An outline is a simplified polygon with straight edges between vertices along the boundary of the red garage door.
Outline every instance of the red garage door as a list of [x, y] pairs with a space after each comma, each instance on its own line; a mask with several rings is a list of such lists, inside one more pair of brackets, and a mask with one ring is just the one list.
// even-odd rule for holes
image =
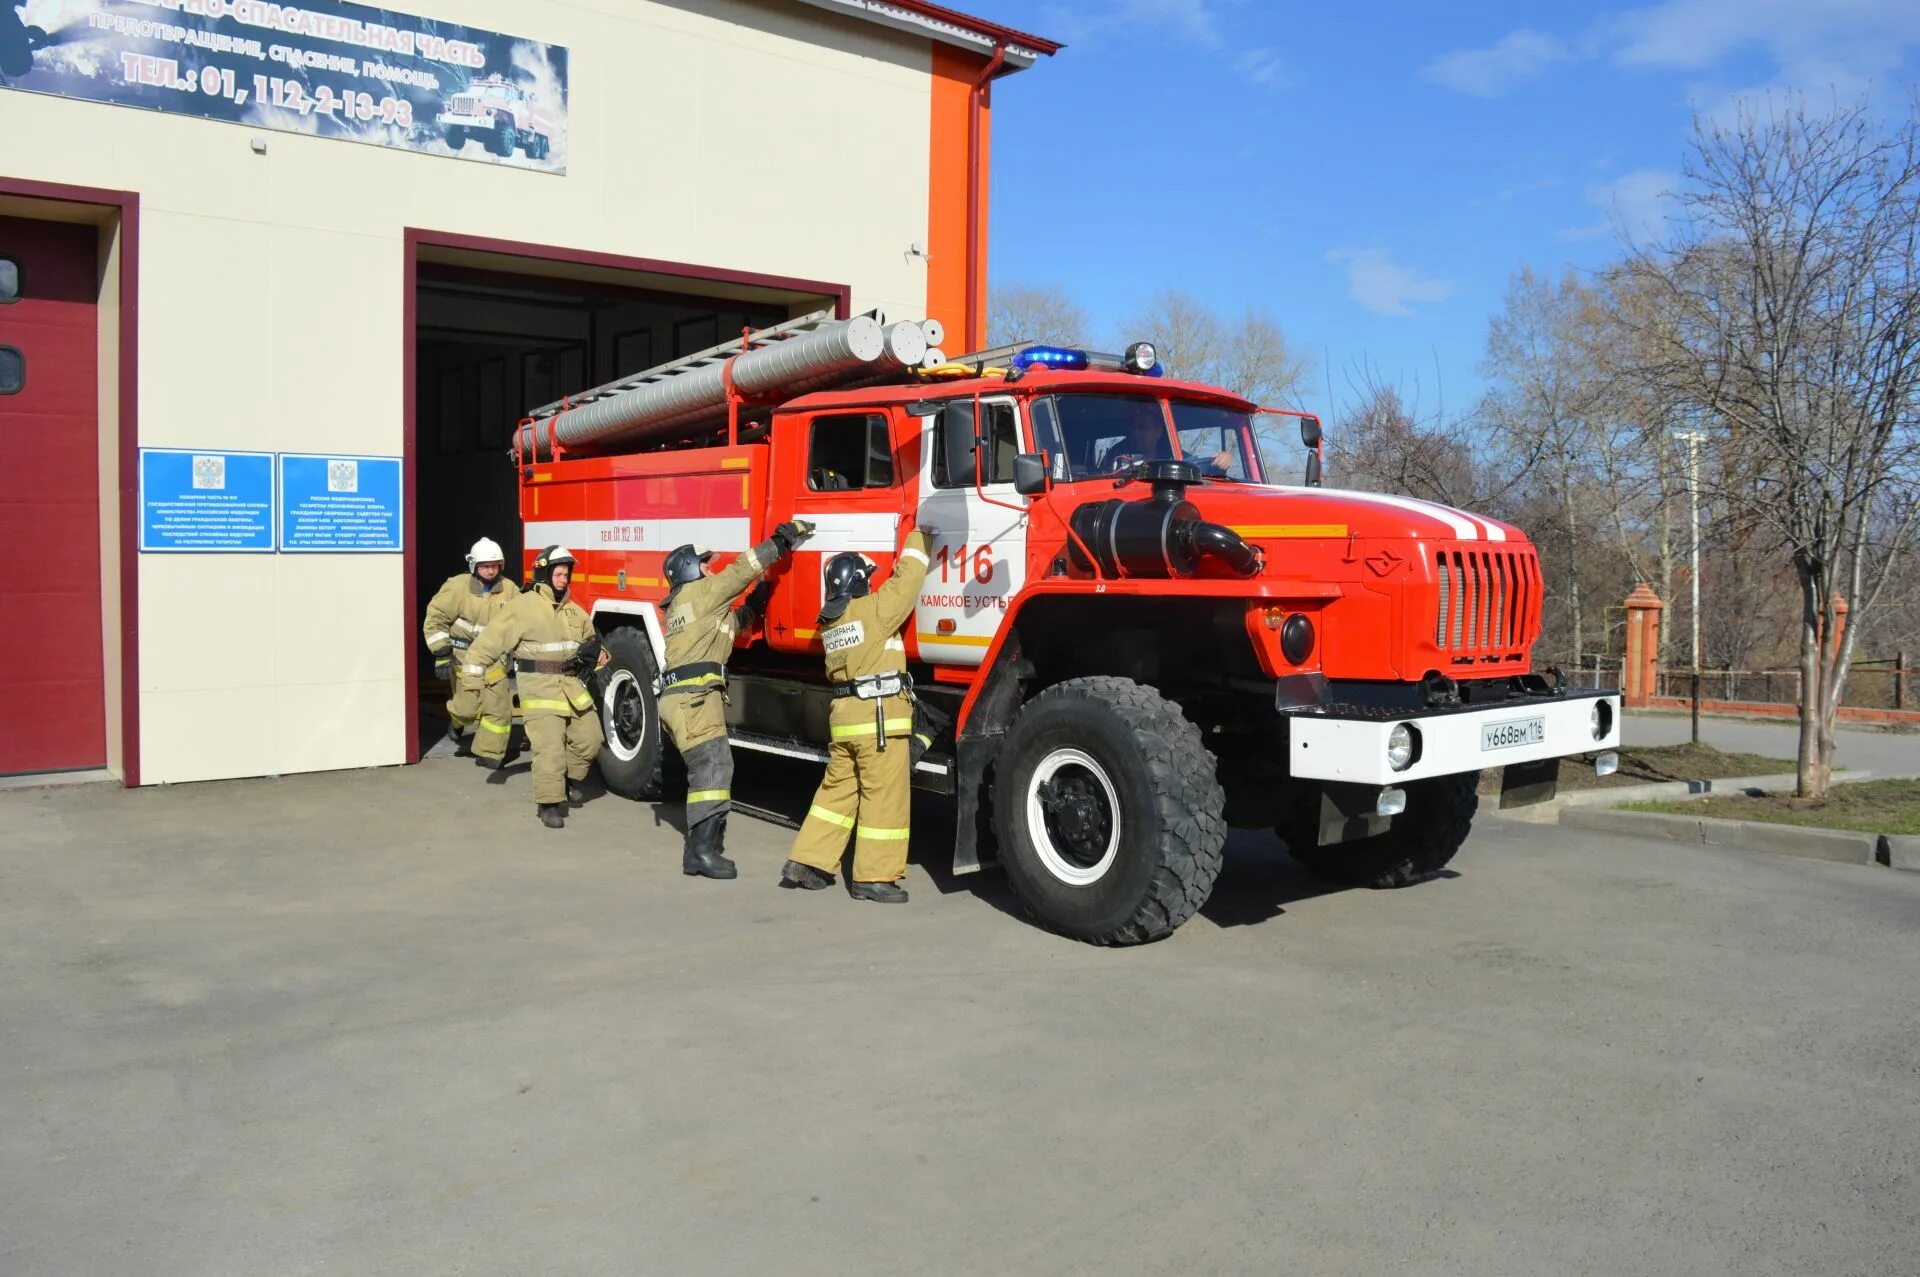
[[0, 732], [0, 774], [102, 767], [105, 762], [100, 571], [96, 236], [94, 227], [0, 217], [0, 618], [0, 701], [6, 725]]

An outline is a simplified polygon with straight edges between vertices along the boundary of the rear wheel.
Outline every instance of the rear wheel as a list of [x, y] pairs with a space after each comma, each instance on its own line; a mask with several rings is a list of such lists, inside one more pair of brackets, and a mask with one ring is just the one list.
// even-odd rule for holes
[[662, 798], [665, 786], [664, 771], [667, 749], [652, 689], [657, 673], [648, 637], [640, 628], [629, 626], [613, 629], [602, 638], [609, 662], [598, 674], [604, 743], [597, 765], [609, 790], [635, 800], [652, 801]]
[[1030, 700], [1013, 723], [995, 768], [994, 814], [1000, 857], [1015, 891], [1038, 921], [1068, 936], [1098, 944], [1135, 944], [1169, 935], [1205, 902], [1219, 873], [1225, 839], [1224, 796], [1199, 730], [1177, 707], [1150, 688], [1120, 677], [1087, 677], [1061, 683]]
[[1449, 863], [1469, 834], [1478, 803], [1478, 772], [1406, 783], [1407, 806], [1385, 833], [1353, 842], [1323, 846], [1313, 845], [1317, 830], [1308, 819], [1279, 830], [1291, 855], [1317, 875], [1338, 883], [1385, 889], [1406, 886], [1432, 876]]

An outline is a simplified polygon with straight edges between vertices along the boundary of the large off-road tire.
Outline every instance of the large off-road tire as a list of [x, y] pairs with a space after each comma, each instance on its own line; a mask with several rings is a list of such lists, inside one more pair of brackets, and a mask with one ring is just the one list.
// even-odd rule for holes
[[1382, 889], [1402, 887], [1431, 877], [1449, 863], [1468, 836], [1478, 804], [1478, 772], [1406, 783], [1407, 806], [1384, 834], [1348, 843], [1315, 847], [1305, 821], [1297, 830], [1281, 829], [1291, 855], [1317, 875], [1334, 882]]
[[550, 151], [550, 139], [547, 135], [541, 134], [533, 137], [527, 148], [530, 158], [539, 161], [543, 161], [548, 158]]
[[598, 759], [598, 767], [609, 791], [637, 800], [658, 801], [666, 789], [665, 766], [670, 747], [666, 742], [652, 688], [658, 673], [646, 632], [633, 625], [610, 629], [602, 638], [609, 660], [596, 676], [605, 742]]
[[488, 138], [488, 149], [494, 154], [503, 158], [513, 156], [517, 142], [517, 130], [509, 117], [500, 116], [495, 119], [495, 125]]
[[446, 145], [452, 150], [457, 151], [463, 149], [470, 136], [470, 130], [465, 126], [449, 124], [444, 129]]
[[1017, 894], [1038, 922], [1071, 937], [1100, 945], [1147, 943], [1172, 933], [1205, 902], [1220, 871], [1225, 838], [1224, 795], [1199, 729], [1174, 704], [1149, 687], [1118, 677], [1084, 677], [1050, 687], [1025, 705], [1013, 723], [996, 764], [993, 803], [1000, 859]]

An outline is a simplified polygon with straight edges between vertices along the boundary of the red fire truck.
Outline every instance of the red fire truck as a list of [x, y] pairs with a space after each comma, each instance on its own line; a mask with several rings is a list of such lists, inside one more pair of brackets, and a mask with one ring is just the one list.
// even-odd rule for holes
[[[915, 783], [953, 796], [952, 869], [963, 874], [997, 862], [1037, 920], [1079, 940], [1123, 945], [1169, 935], [1209, 898], [1229, 827], [1273, 829], [1311, 870], [1346, 883], [1408, 885], [1446, 866], [1468, 834], [1482, 770], [1501, 771], [1503, 807], [1551, 797], [1562, 757], [1594, 753], [1608, 770], [1621, 732], [1617, 696], [1575, 690], [1530, 664], [1544, 590], [1536, 553], [1522, 531], [1497, 520], [1409, 498], [1320, 486], [1320, 423], [1309, 414], [1266, 410], [1218, 387], [1165, 379], [1145, 342], [1118, 356], [1024, 344], [949, 360], [899, 325], [811, 316], [537, 410], [515, 436], [527, 552], [558, 542], [582, 557], [575, 585], [613, 656], [598, 680], [607, 744], [599, 765], [610, 789], [643, 800], [667, 795], [671, 771], [652, 691], [663, 657], [661, 559], [680, 543], [739, 552], [790, 518], [816, 530], [777, 574], [767, 614], [730, 662], [728, 715], [736, 748], [824, 760], [829, 704], [816, 623], [825, 561], [853, 549], [886, 567], [915, 524], [934, 535], [934, 559], [904, 638], [918, 699], [948, 726], [916, 768]], [[1300, 437], [1305, 482], [1288, 483], [1268, 472], [1276, 426]]]

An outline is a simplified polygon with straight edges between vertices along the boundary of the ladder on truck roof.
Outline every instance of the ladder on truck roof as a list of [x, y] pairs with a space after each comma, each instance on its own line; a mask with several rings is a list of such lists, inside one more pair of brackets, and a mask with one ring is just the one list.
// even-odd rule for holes
[[834, 319], [831, 311], [819, 310], [753, 332], [744, 338], [735, 337], [701, 351], [686, 355], [536, 408], [526, 415], [533, 421], [545, 420], [564, 410], [618, 397], [672, 378], [717, 365], [748, 350], [754, 350], [816, 330]]
[[840, 321], [825, 311], [815, 311], [544, 405], [523, 417], [513, 439], [521, 463], [577, 452], [683, 447], [721, 435], [730, 443], [738, 442], [742, 408], [772, 404], [814, 391], [910, 378], [947, 360], [937, 344], [944, 331], [935, 320], [886, 323], [883, 312], [872, 311]]

